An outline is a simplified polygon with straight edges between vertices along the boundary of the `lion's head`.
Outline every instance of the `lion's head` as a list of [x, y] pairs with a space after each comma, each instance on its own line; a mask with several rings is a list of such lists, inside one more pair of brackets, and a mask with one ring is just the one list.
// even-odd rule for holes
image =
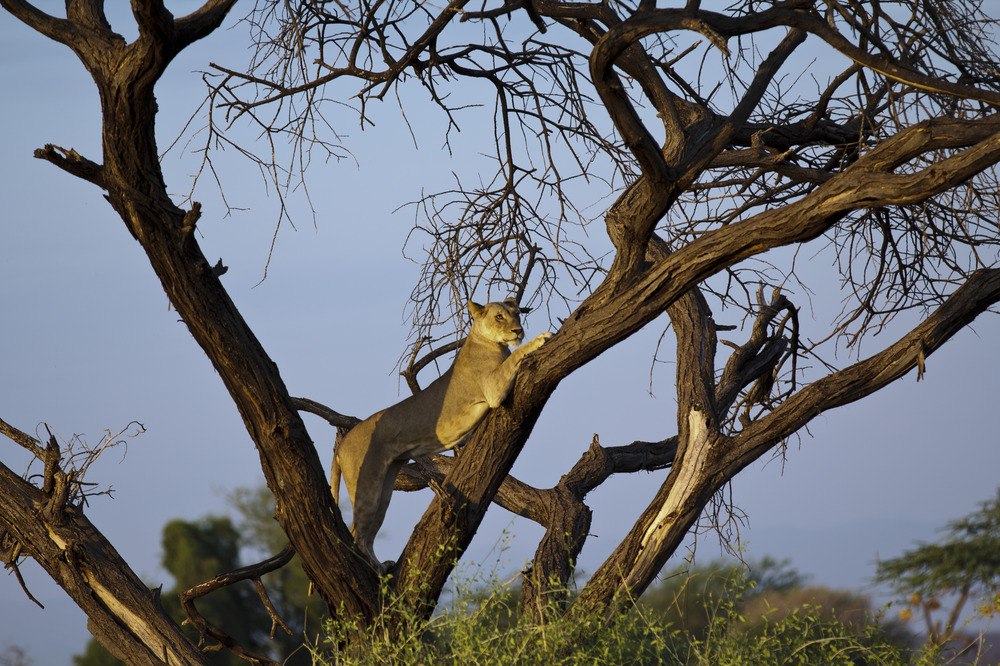
[[524, 332], [519, 318], [520, 310], [516, 301], [511, 297], [501, 303], [493, 302], [483, 306], [470, 301], [468, 305], [468, 309], [473, 319], [470, 335], [478, 335], [491, 341], [511, 346], [519, 345], [524, 337]]

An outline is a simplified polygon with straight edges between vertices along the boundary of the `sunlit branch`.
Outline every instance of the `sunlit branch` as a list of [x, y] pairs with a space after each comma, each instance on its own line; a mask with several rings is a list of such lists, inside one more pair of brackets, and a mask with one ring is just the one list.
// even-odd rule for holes
[[776, 442], [799, 430], [818, 414], [862, 399], [917, 368], [922, 376], [926, 358], [984, 311], [1000, 301], [1000, 269], [984, 269], [973, 273], [940, 307], [909, 333], [883, 351], [867, 359], [815, 381], [789, 398], [771, 412], [748, 425], [739, 436], [730, 456], [733, 464], [741, 467], [767, 450]]

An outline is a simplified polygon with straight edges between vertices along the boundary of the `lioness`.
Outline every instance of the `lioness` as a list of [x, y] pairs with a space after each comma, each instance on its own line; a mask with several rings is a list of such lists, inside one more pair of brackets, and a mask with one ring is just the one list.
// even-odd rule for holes
[[359, 549], [377, 565], [372, 543], [383, 521], [398, 472], [413, 457], [438, 453], [460, 444], [491, 409], [500, 405], [510, 391], [520, 364], [526, 355], [539, 348], [553, 333], [543, 333], [511, 353], [508, 346], [520, 344], [524, 336], [519, 317], [520, 311], [514, 298], [500, 303], [489, 303], [483, 306], [470, 302], [468, 308], [473, 320], [471, 329], [451, 368], [424, 389], [396, 404], [371, 416], [352, 429], [336, 447], [331, 474], [331, 488], [335, 500], [339, 502], [340, 475], [342, 471], [353, 507], [352, 531]]

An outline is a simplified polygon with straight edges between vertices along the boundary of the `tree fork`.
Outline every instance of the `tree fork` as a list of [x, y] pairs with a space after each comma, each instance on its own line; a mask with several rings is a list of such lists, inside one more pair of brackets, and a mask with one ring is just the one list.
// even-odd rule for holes
[[626, 537], [588, 583], [571, 612], [584, 612], [597, 608], [613, 608], [622, 603], [630, 603], [643, 592], [697, 519], [715, 492], [737, 473], [769, 451], [784, 438], [804, 427], [816, 415], [863, 398], [919, 367], [927, 357], [989, 307], [1000, 301], [1000, 269], [985, 269], [976, 272], [924, 321], [897, 342], [878, 354], [814, 382], [790, 397], [771, 412], [732, 437], [723, 437], [702, 426], [703, 414], [694, 408], [688, 412], [689, 432], [687, 446], [682, 446], [668, 479]]

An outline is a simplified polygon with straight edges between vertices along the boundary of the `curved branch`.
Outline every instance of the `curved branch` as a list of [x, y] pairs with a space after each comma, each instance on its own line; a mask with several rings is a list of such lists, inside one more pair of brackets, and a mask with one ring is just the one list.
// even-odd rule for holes
[[653, 14], [640, 13], [610, 30], [598, 41], [591, 58], [591, 74], [597, 89], [625, 143], [633, 152], [642, 170], [642, 176], [619, 197], [606, 216], [609, 237], [618, 251], [611, 274], [626, 273], [642, 255], [653, 229], [676, 199], [730, 143], [757, 107], [780, 68], [805, 38], [804, 31], [792, 29], [761, 64], [742, 98], [728, 117], [709, 116], [696, 139], [691, 138], [670, 164], [639, 117], [611, 66], [617, 56], [643, 36], [669, 29], [702, 26], [684, 13], [668, 11], [666, 26], [652, 20]]
[[[548, 524], [547, 491], [535, 488], [509, 475], [503, 481], [493, 501], [504, 509], [540, 524], [544, 526]], [[394, 489], [399, 491], [410, 492], [441, 484], [455, 465], [457, 458], [450, 456], [435, 455], [424, 457], [418, 462], [411, 462], [403, 467], [396, 481]]]
[[[719, 381], [719, 411], [725, 413], [736, 399], [740, 391], [772, 371], [775, 367], [788, 345], [788, 341], [778, 335], [772, 337], [768, 329], [778, 314], [784, 311], [789, 312], [791, 317], [796, 317], [796, 310], [792, 303], [776, 289], [770, 304], [763, 301], [762, 291], [758, 291], [759, 310], [753, 324], [749, 340], [741, 346], [737, 347], [727, 362]], [[795, 374], [793, 362], [792, 381], [794, 386]]]
[[[727, 38], [733, 35], [760, 30], [778, 25], [777, 16], [784, 13], [773, 9], [737, 19], [709, 12], [692, 13], [686, 9], [663, 9], [638, 12], [628, 19], [609, 29], [596, 44], [590, 60], [590, 71], [593, 82], [628, 147], [632, 149], [645, 175], [655, 181], [668, 179], [670, 173], [659, 147], [639, 118], [620, 81], [611, 69], [617, 58], [632, 45], [651, 35], [678, 30], [695, 31], [705, 36], [718, 48], [728, 55]], [[733, 120], [740, 125], [764, 91], [756, 89], [761, 82], [766, 87], [774, 69], [803, 39], [794, 29], [785, 40], [763, 65], [754, 84]]]
[[[645, 176], [655, 183], [670, 181], [671, 172], [659, 146], [640, 118], [628, 96], [624, 85], [612, 68], [618, 56], [643, 36], [641, 24], [637, 25], [639, 19], [633, 18], [614, 27], [604, 34], [595, 45], [590, 58], [590, 75], [594, 85], [625, 144], [634, 154]], [[678, 17], [678, 24], [682, 25], [689, 21], [688, 17]]]
[[238, 656], [252, 662], [257, 663], [278, 666], [277, 662], [242, 647], [227, 633], [211, 624], [199, 613], [194, 603], [195, 599], [199, 598], [217, 590], [245, 580], [252, 580], [274, 624], [278, 624], [291, 633], [278, 615], [260, 582], [261, 577], [286, 565], [295, 555], [295, 551], [290, 543], [277, 554], [267, 560], [216, 576], [210, 580], [191, 587], [179, 595], [181, 605], [188, 619], [197, 630], [203, 642], [206, 637], [210, 637]]
[[174, 32], [174, 24], [173, 15], [165, 6], [162, 0], [132, 0], [131, 4], [134, 17], [141, 37], [148, 34], [163, 43], [170, 43]]
[[[590, 510], [583, 502], [587, 494], [613, 474], [660, 470], [671, 465], [677, 453], [678, 438], [674, 436], [658, 442], [636, 441], [624, 446], [601, 447], [596, 434], [590, 447], [552, 489], [537, 489], [508, 475], [503, 480], [493, 499], [495, 503], [546, 528], [530, 567], [524, 572], [522, 610], [527, 613], [537, 613], [543, 607], [561, 600], [578, 555], [584, 544], [590, 527]], [[415, 491], [431, 486], [439, 489], [458, 461], [453, 457], [434, 455], [404, 466], [396, 481], [395, 491]]]
[[[618, 600], [629, 603], [643, 591], [718, 490], [736, 474], [775, 446], [783, 439], [805, 427], [812, 418], [831, 409], [862, 399], [916, 368], [921, 369], [926, 358], [977, 316], [1000, 300], [1000, 269], [979, 270], [922, 323], [898, 342], [879, 354], [810, 384], [767, 414], [746, 425], [742, 432], [732, 437], [719, 437], [703, 431], [678, 454], [681, 458], [651, 503], [626, 537], [594, 575], [580, 597], [579, 608], [584, 609], [595, 602], [605, 606]], [[696, 409], [688, 414], [697, 420], [702, 418]]]
[[438, 358], [452, 351], [460, 349], [465, 341], [465, 337], [434, 349], [419, 359], [416, 359], [416, 355], [419, 351], [422, 340], [414, 347], [409, 364], [405, 369], [400, 372], [406, 381], [412, 392], [416, 393], [420, 388], [417, 378], [417, 374], [425, 367]]
[[229, 12], [235, 4], [236, 0], [208, 0], [202, 7], [188, 15], [175, 20], [175, 49], [179, 52], [192, 43], [207, 36], [220, 26]]
[[311, 399], [292, 397], [291, 400], [295, 409], [308, 412], [321, 417], [337, 429], [350, 429], [360, 423], [361, 419], [353, 416], [343, 415], [328, 407]]
[[983, 269], [973, 273], [943, 304], [908, 334], [887, 349], [869, 358], [814, 382], [789, 398], [769, 414], [756, 420], [734, 439], [732, 447], [726, 456], [727, 466], [742, 469], [779, 441], [799, 430], [818, 414], [863, 399], [916, 368], [922, 373], [926, 358], [984, 311], [1000, 301], [1000, 269]]
[[39, 460], [45, 460], [45, 450], [35, 438], [21, 431], [17, 428], [0, 419], [0, 433], [7, 437], [29, 451]]
[[[665, 307], [706, 277], [742, 260], [774, 248], [812, 240], [826, 231], [851, 211], [887, 205], [909, 205], [924, 201], [993, 166], [1000, 158], [1000, 114], [974, 121], [939, 119], [920, 123], [886, 140], [851, 166], [804, 197], [782, 208], [765, 211], [744, 220], [706, 233], [653, 266], [635, 284], [619, 296], [631, 305], [626, 313], [614, 308], [594, 307], [566, 320], [567, 328], [634, 330], [662, 312]], [[930, 150], [967, 148], [921, 170], [902, 174], [888, 173], [900, 164]], [[558, 336], [535, 355], [546, 367], [562, 350]], [[616, 338], [600, 340], [602, 345]], [[628, 321], [637, 316], [635, 325]]]
[[[550, 489], [537, 489], [509, 475], [505, 477], [494, 499], [496, 504], [509, 511], [546, 527], [550, 527], [549, 504], [557, 487], [563, 487], [581, 502], [588, 493], [599, 486], [613, 474], [661, 470], [671, 465], [677, 449], [677, 436], [656, 442], [638, 441], [615, 447], [601, 447], [596, 439], [569, 472], [561, 478], [556, 487]], [[412, 461], [403, 467], [396, 481], [395, 490], [407, 492], [417, 491], [442, 482], [456, 464], [456, 457], [435, 455], [422, 458], [423, 465]]]
[[221, 25], [236, 0], [209, 0], [201, 7], [190, 14], [175, 21], [174, 16], [161, 0], [132, 0], [133, 13], [140, 35], [140, 42], [154, 43], [153, 52], [160, 51], [164, 57], [161, 61], [155, 58], [150, 61], [150, 66], [162, 68], [174, 57], [193, 42], [210, 34]]
[[[810, 11], [803, 11], [785, 6], [775, 6], [760, 12], [733, 17], [713, 12], [699, 10], [696, 17], [681, 9], [661, 9], [639, 13], [625, 23], [633, 23], [630, 28], [622, 31], [616, 42], [634, 41], [655, 33], [681, 29], [693, 30], [705, 34], [717, 47], [724, 38], [754, 33], [781, 25], [802, 30], [815, 35], [853, 61], [898, 82], [929, 92], [982, 101], [995, 106], [1000, 105], [1000, 93], [930, 77], [885, 59], [866, 52], [849, 41], [831, 25]], [[608, 54], [614, 56], [613, 48]]]
[[[723, 484], [786, 437], [798, 431], [820, 413], [864, 398], [914, 369], [922, 369], [926, 358], [981, 313], [1000, 301], [1000, 269], [978, 270], [929, 317], [894, 345], [866, 360], [814, 382], [788, 399], [768, 415], [758, 418], [737, 436], [705, 441], [696, 466], [691, 466], [682, 484], [673, 471], [654, 500], [615, 552], [595, 574], [581, 596], [581, 609], [598, 600], [610, 604], [618, 594], [638, 595], [665, 560], [665, 555], [655, 560], [645, 542], [651, 526], [660, 521], [666, 530], [658, 537], [661, 542], [678, 543], [713, 495]], [[648, 560], [644, 571], [637, 575], [643, 560]]]
[[981, 89], [977, 87], [953, 83], [925, 75], [888, 60], [877, 57], [857, 47], [826, 22], [813, 15], [800, 12], [791, 12], [785, 23], [790, 26], [798, 27], [821, 38], [835, 49], [858, 64], [877, 72], [892, 80], [929, 92], [985, 102], [995, 107], [1000, 105], [1000, 93]]
[[23, 0], [0, 0], [0, 5], [14, 16], [33, 29], [53, 40], [67, 45], [76, 35], [76, 29], [72, 22], [66, 19], [54, 17], [39, 10], [30, 3]]

